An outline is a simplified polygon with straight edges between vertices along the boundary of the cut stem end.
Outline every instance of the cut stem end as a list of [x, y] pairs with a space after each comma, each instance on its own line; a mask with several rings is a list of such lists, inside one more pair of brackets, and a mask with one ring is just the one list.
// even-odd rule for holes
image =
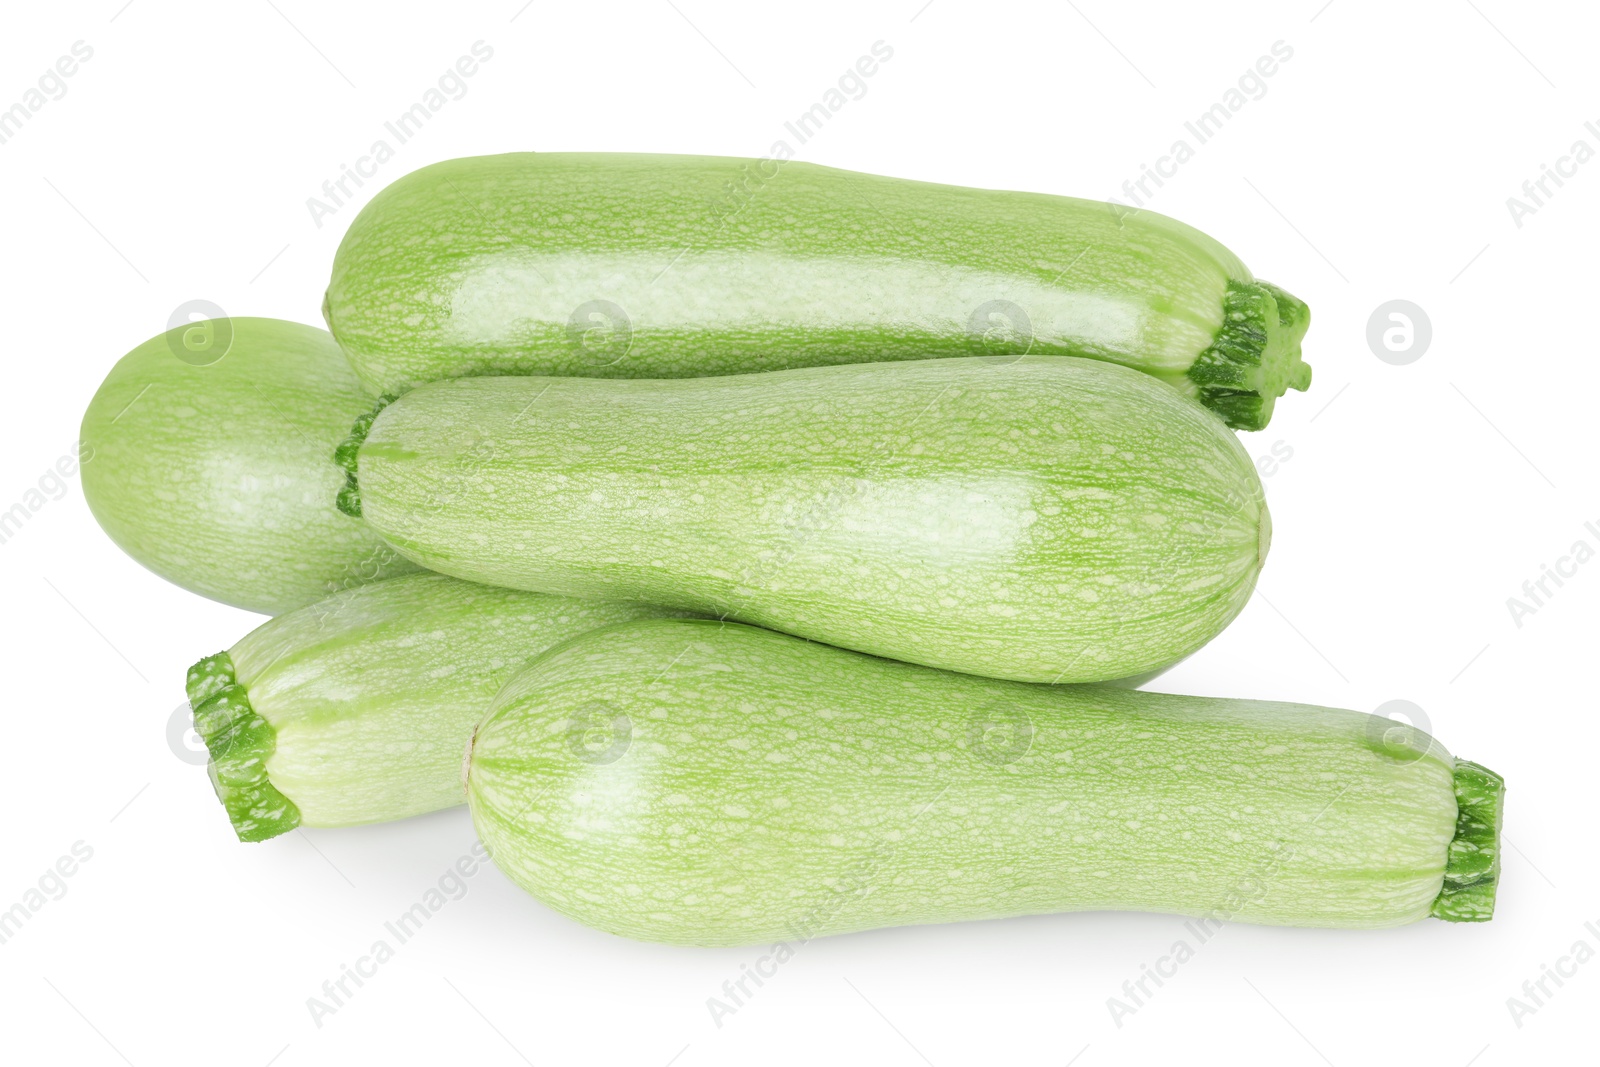
[[1454, 785], [1458, 806], [1456, 833], [1449, 847], [1443, 886], [1431, 909], [1432, 916], [1451, 922], [1483, 922], [1492, 918], [1501, 863], [1499, 840], [1505, 788], [1503, 778], [1491, 770], [1470, 761], [1456, 760], [1454, 774]]
[[1223, 323], [1210, 347], [1201, 353], [1186, 373], [1197, 388], [1198, 399], [1235, 429], [1260, 430], [1269, 423], [1276, 399], [1290, 388], [1303, 391], [1310, 386], [1312, 368], [1301, 359], [1301, 342], [1309, 325], [1310, 311], [1304, 302], [1270, 283], [1230, 281], [1224, 300]]
[[333, 455], [334, 460], [346, 473], [346, 481], [339, 491], [336, 500], [337, 510], [353, 518], [362, 518], [362, 509], [357, 472], [359, 453], [378, 415], [398, 397], [394, 394], [385, 394], [378, 399], [373, 408], [356, 419], [348, 435], [336, 448]]
[[224, 651], [200, 661], [188, 670], [187, 687], [196, 730], [204, 740], [211, 758], [208, 769], [211, 781], [240, 841], [265, 841], [298, 827], [301, 817], [297, 806], [273, 786], [265, 766], [276, 747], [275, 729], [252, 708], [246, 688], [238, 683], [230, 656]]

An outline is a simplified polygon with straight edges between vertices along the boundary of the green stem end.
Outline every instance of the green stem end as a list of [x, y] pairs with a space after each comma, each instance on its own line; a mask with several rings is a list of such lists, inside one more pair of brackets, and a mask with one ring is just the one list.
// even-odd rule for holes
[[336, 447], [333, 457], [336, 464], [346, 471], [346, 482], [337, 495], [336, 504], [339, 511], [353, 518], [363, 517], [357, 474], [359, 452], [374, 422], [383, 409], [398, 398], [395, 394], [385, 394], [378, 399], [373, 409], [357, 418], [346, 438]]
[[1309, 325], [1310, 313], [1306, 303], [1270, 283], [1230, 281], [1225, 295], [1223, 323], [1210, 347], [1203, 351], [1186, 373], [1197, 389], [1199, 402], [1220, 415], [1232, 429], [1261, 430], [1269, 423], [1276, 399], [1291, 388], [1302, 392], [1309, 387], [1313, 371], [1301, 358], [1301, 342]]
[[1454, 785], [1458, 806], [1456, 834], [1449, 846], [1444, 884], [1431, 909], [1431, 915], [1450, 922], [1483, 922], [1492, 918], [1501, 863], [1499, 842], [1505, 788], [1503, 778], [1483, 766], [1464, 760], [1456, 760]]
[[188, 672], [187, 689], [196, 727], [210, 754], [209, 774], [214, 788], [241, 842], [265, 841], [298, 827], [301, 817], [297, 806], [272, 785], [265, 765], [277, 747], [275, 729], [252, 708], [246, 688], [238, 683], [229, 654], [224, 651], [197, 662]]

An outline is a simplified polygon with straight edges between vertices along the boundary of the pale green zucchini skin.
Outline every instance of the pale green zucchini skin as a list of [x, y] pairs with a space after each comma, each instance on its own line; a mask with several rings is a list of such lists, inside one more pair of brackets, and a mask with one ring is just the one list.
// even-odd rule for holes
[[330, 455], [356, 418], [372, 406], [329, 333], [311, 326], [266, 318], [233, 318], [212, 323], [218, 335], [231, 330], [231, 348], [207, 366], [185, 361], [180, 329], [150, 339], [120, 359], [89, 403], [81, 428], [85, 499], [102, 528], [132, 558], [168, 581], [215, 600], [268, 615], [288, 611], [344, 588], [416, 570], [359, 522], [339, 513], [330, 502], [345, 476]]
[[1153, 694], [1100, 687], [1038, 686], [959, 675], [862, 655], [739, 624], [667, 619], [594, 630], [545, 654], [507, 684], [473, 737], [467, 791], [476, 829], [499, 868], [541, 901], [584, 923], [631, 938], [698, 945], [788, 942], [874, 927], [1080, 910], [1162, 911], [1263, 924], [1387, 928], [1433, 915], [1454, 921], [1484, 921], [1493, 913], [1503, 783], [1491, 771], [1454, 759], [1427, 735], [1361, 713], [1300, 705]]
[[435, 574], [412, 574], [347, 590], [264, 623], [228, 650], [194, 665], [187, 686], [197, 728], [211, 753], [211, 779], [240, 839], [258, 842], [300, 826], [345, 826], [403, 818], [463, 803], [462, 762], [470, 732], [502, 683], [533, 657], [556, 644], [599, 626], [677, 613], [638, 604], [604, 603], [480, 586]]
[[424, 567], [470, 580], [567, 595], [645, 601], [754, 623], [872, 654], [990, 676], [1042, 682], [1100, 682], [1158, 670], [1202, 646], [1236, 615], [1250, 595], [1269, 543], [1269, 520], [1258, 475], [1234, 435], [1207, 412], [1145, 375], [1099, 361], [1032, 356], [868, 364], [699, 379], [462, 378], [421, 386], [382, 409], [354, 455], [358, 486], [345, 497], [391, 545]]
[[463, 375], [521, 374], [637, 378], [695, 377], [836, 364], [991, 354], [1075, 355], [1107, 360], [1145, 371], [1196, 397], [1239, 429], [1265, 427], [1277, 395], [1309, 386], [1310, 369], [1299, 356], [1309, 314], [1303, 302], [1253, 277], [1236, 256], [1206, 235], [1167, 217], [1068, 197], [962, 188], [856, 173], [803, 163], [673, 155], [520, 153], [445, 161], [411, 173], [382, 190], [357, 216], [337, 251], [323, 316], [373, 394], [399, 393], [427, 381]]

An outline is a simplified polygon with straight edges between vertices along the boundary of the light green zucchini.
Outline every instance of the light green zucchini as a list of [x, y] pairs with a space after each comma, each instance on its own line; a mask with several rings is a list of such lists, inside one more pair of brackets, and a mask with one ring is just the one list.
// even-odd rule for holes
[[423, 382], [462, 375], [515, 374], [634, 378], [694, 377], [823, 365], [992, 354], [1077, 355], [1144, 370], [1196, 398], [1237, 428], [1260, 429], [1269, 421], [1275, 398], [1311, 380], [1299, 350], [1310, 316], [1302, 301], [1253, 277], [1234, 254], [1195, 229], [1157, 214], [1057, 196], [969, 189], [855, 173], [803, 163], [670, 155], [521, 153], [445, 161], [409, 174], [382, 190], [358, 215], [338, 248], [323, 316], [374, 394], [399, 393]]
[[260, 841], [300, 826], [343, 826], [403, 818], [463, 803], [462, 760], [469, 734], [502, 683], [533, 656], [573, 636], [612, 623], [675, 613], [642, 605], [594, 602], [480, 586], [435, 574], [412, 574], [347, 590], [264, 623], [228, 650], [200, 661], [189, 672], [187, 687], [197, 730], [209, 748], [211, 779], [241, 841]]
[[329, 333], [297, 323], [263, 318], [230, 318], [191, 324], [151, 338], [120, 359], [89, 403], [81, 428], [83, 486], [87, 502], [103, 530], [133, 559], [169, 581], [217, 601], [268, 614], [294, 609], [342, 588], [416, 570], [359, 522], [341, 514], [329, 503], [346, 476], [331, 459], [332, 450], [371, 403]]
[[1074, 358], [1027, 356], [868, 364], [699, 379], [463, 378], [423, 385], [390, 404], [340, 452], [356, 472], [342, 500], [401, 553], [432, 570], [486, 583], [577, 596], [645, 601], [750, 622], [873, 654], [995, 677], [1047, 682], [1103, 681], [1158, 670], [1202, 646], [1236, 615], [1250, 595], [1269, 543], [1270, 524], [1258, 476], [1248, 455], [1221, 422], [1152, 378], [1112, 364]]
[[1154, 694], [1096, 687], [1038, 686], [961, 675], [860, 655], [745, 625], [655, 619], [590, 632], [543, 655], [503, 688], [471, 742], [467, 791], [476, 829], [498, 867], [545, 904], [584, 923], [632, 938], [703, 945], [785, 942], [874, 927], [1078, 910], [1163, 911], [1254, 923], [1330, 927], [1389, 927], [1432, 916], [1451, 921], [1487, 921], [1495, 905], [1503, 783], [1495, 773], [1452, 756], [1421, 731], [1363, 713], [1299, 705]]

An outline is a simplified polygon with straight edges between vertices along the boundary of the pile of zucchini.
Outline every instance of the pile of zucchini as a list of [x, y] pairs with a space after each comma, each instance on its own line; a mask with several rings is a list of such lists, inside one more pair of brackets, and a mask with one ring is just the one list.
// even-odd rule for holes
[[1232, 430], [1265, 427], [1278, 396], [1310, 384], [1300, 350], [1309, 310], [1206, 236], [1169, 218], [1060, 197], [946, 187], [791, 163], [674, 156], [517, 154], [442, 162], [399, 179], [359, 213], [338, 250], [322, 311], [331, 332], [269, 319], [227, 319], [221, 356], [191, 359], [182, 327], [138, 346], [112, 369], [83, 419], [85, 495], [102, 527], [130, 556], [180, 586], [275, 618], [191, 669], [186, 686], [217, 794], [240, 840], [407, 817], [465, 802], [496, 865], [549, 907], [618, 935], [686, 944], [752, 944], [883, 926], [1069, 910], [1146, 909], [1270, 924], [1352, 927], [1489, 919], [1497, 885], [1503, 780], [1408, 725], [1347, 710], [1139, 692], [1138, 686], [1207, 644], [1239, 613], [1253, 591], [1273, 530], [1258, 475]]

